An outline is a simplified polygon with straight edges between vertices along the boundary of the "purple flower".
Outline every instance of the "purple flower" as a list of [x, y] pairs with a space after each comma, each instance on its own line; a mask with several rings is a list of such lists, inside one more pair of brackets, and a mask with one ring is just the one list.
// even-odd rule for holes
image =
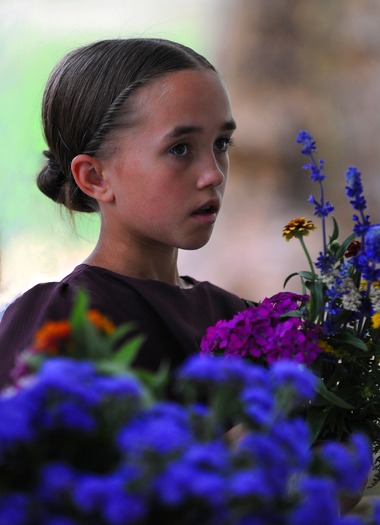
[[297, 143], [302, 144], [303, 150], [302, 148], [301, 152], [303, 155], [310, 155], [314, 152], [316, 151], [316, 143], [311, 134], [305, 130], [301, 130], [298, 134], [297, 139], [296, 138]]
[[316, 262], [315, 263], [315, 267], [319, 269], [321, 272], [321, 274], [329, 273], [332, 269], [335, 263], [335, 259], [333, 256], [319, 252], [319, 255]]
[[318, 345], [319, 332], [316, 326], [308, 324], [299, 317], [286, 317], [286, 314], [304, 306], [309, 296], [283, 292], [272, 297], [264, 299], [259, 305], [251, 307], [237, 314], [229, 321], [224, 321], [222, 330], [218, 330], [218, 324], [208, 330], [201, 344], [202, 354], [217, 352], [229, 357], [250, 357], [262, 363], [271, 363], [283, 358], [293, 359], [301, 363], [312, 364], [321, 350]]
[[324, 160], [320, 159], [317, 165], [315, 162], [314, 162], [303, 165], [303, 169], [309, 169], [310, 171], [310, 177], [313, 182], [322, 182], [326, 177], [326, 176], [322, 171], [324, 168], [324, 164], [325, 164]]
[[328, 201], [327, 201], [323, 203], [319, 203], [314, 196], [310, 196], [308, 200], [308, 202], [314, 204], [314, 215], [318, 216], [319, 217], [326, 217], [334, 210], [334, 206]]
[[363, 186], [361, 180], [361, 174], [356, 167], [350, 166], [345, 174], [346, 178], [346, 193], [349, 198], [351, 198], [350, 202], [354, 208], [359, 211], [363, 211], [366, 207], [366, 202], [364, 197], [362, 194], [363, 190]]

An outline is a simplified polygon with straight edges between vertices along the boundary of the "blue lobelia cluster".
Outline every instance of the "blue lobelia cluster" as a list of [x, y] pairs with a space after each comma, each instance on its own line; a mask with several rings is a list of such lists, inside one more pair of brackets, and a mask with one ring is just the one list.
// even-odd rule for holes
[[[315, 449], [310, 448], [309, 427], [296, 411], [314, 396], [316, 378], [305, 366], [281, 360], [266, 369], [243, 361], [194, 356], [179, 370], [174, 390], [181, 402], [173, 401], [173, 394], [157, 400], [132, 372], [103, 373], [90, 361], [58, 357], [46, 359], [35, 376], [19, 389], [0, 393], [0, 524], [25, 525], [154, 525], [181, 524], [224, 525], [305, 525], [337, 525], [380, 524], [380, 508], [375, 506], [369, 519], [339, 515], [339, 496], [360, 491], [371, 467], [371, 450], [367, 439], [355, 433], [346, 444], [330, 443]], [[238, 423], [244, 427], [238, 438], [229, 439], [229, 429]]]

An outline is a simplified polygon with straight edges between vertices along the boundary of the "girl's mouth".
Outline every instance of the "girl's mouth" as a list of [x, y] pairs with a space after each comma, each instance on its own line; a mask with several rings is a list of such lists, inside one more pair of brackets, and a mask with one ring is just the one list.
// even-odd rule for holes
[[192, 213], [192, 216], [202, 223], [215, 223], [219, 210], [219, 203], [211, 203], [207, 203], [203, 206], [199, 208]]

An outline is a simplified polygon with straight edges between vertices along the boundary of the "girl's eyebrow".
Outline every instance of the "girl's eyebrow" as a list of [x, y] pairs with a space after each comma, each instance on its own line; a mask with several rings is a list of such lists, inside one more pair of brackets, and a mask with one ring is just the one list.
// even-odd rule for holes
[[[177, 138], [189, 134], [194, 133], [198, 133], [202, 131], [202, 127], [188, 125], [190, 126], [178, 126], [168, 133], [165, 138]], [[221, 131], [234, 131], [236, 128], [236, 123], [234, 119], [231, 119], [223, 124], [221, 127]]]

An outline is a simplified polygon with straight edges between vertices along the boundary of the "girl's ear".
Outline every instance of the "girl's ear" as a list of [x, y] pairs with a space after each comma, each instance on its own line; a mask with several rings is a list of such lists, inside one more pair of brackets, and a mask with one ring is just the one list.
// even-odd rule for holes
[[72, 173], [78, 187], [87, 195], [101, 202], [111, 202], [114, 198], [114, 197], [111, 187], [106, 179], [104, 178], [101, 164], [98, 159], [84, 154], [79, 154], [72, 160], [71, 167]]

